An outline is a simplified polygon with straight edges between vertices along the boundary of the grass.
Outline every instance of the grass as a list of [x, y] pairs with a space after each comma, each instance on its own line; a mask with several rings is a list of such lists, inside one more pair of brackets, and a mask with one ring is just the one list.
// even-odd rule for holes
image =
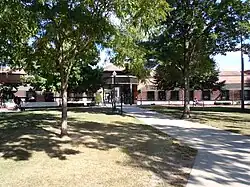
[[69, 137], [58, 138], [59, 130], [58, 122], [60, 118], [60, 113], [56, 110], [32, 111], [28, 111], [20, 113], [0, 113], [0, 176], [1, 186], [18, 186], [22, 187], [31, 186], [119, 186], [185, 186], [197, 151], [185, 145], [149, 126], [144, 125], [135, 119], [127, 116], [112, 115], [107, 109], [73, 109], [69, 113]]
[[[246, 109], [244, 113], [240, 113], [240, 108], [226, 107], [192, 107], [191, 110], [191, 118], [187, 120], [189, 120], [195, 122], [206, 124], [212, 126], [225, 130], [236, 133], [239, 133], [245, 135], [250, 135], [250, 125], [249, 127], [250, 119], [250, 110]], [[157, 106], [146, 106], [145, 108], [159, 112], [167, 115], [174, 118], [180, 118], [182, 114], [182, 107]]]

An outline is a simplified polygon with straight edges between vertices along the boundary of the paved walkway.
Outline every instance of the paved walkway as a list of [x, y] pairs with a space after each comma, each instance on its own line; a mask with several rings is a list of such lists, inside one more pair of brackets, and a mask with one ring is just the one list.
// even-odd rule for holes
[[130, 114], [147, 124], [161, 130], [171, 136], [180, 140], [197, 149], [198, 149], [198, 152], [190, 177], [187, 187], [223, 187], [227, 186], [234, 187], [250, 187], [250, 137], [240, 135], [217, 129], [206, 125], [180, 120], [169, 119], [168, 117], [158, 113], [138, 108], [134, 106], [129, 108], [128, 106], [124, 108], [125, 112]]

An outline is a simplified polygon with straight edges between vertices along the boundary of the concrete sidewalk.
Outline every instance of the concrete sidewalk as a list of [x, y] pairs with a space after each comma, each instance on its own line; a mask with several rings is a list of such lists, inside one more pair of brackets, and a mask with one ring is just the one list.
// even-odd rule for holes
[[125, 112], [137, 118], [146, 124], [150, 125], [187, 144], [194, 148], [198, 149], [198, 153], [193, 167], [187, 187], [223, 187], [227, 186], [234, 187], [250, 187], [250, 137], [228, 132], [202, 124], [179, 120], [170, 119], [166, 116], [155, 112], [142, 109], [135, 106], [127, 106], [123, 108]]

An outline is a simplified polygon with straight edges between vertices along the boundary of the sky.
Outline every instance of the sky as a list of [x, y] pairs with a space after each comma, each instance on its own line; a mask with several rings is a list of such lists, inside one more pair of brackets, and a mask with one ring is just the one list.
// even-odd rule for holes
[[[216, 55], [214, 58], [217, 63], [217, 65], [221, 72], [222, 71], [240, 71], [241, 69], [241, 53], [239, 52], [227, 52], [225, 56], [223, 55]], [[244, 62], [245, 70], [250, 70], [250, 63], [249, 59], [247, 55], [244, 55]]]
[[[227, 55], [216, 55], [214, 58], [220, 71], [240, 71], [241, 69], [241, 53], [239, 52], [229, 52], [225, 54]], [[100, 53], [100, 59], [101, 59], [99, 63], [100, 66], [103, 66], [105, 63], [106, 54], [105, 50], [102, 50]], [[250, 63], [249, 59], [247, 55], [244, 55], [244, 58], [245, 70], [250, 70]]]

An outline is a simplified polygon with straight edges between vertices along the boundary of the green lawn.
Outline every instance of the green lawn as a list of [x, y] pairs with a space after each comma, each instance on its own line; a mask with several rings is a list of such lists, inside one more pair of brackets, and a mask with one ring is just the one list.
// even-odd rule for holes
[[[240, 108], [226, 107], [192, 107], [191, 110], [191, 116], [190, 121], [202, 123], [216, 127], [229, 131], [246, 135], [250, 135], [250, 111], [248, 108], [244, 113], [240, 113]], [[182, 107], [157, 106], [146, 106], [143, 108], [147, 108], [167, 115], [174, 118], [180, 118], [182, 114]]]
[[59, 138], [58, 135], [60, 132], [58, 123], [60, 114], [57, 110], [32, 111], [28, 111], [20, 113], [0, 113], [0, 176], [1, 186], [17, 186], [21, 187], [34, 186], [130, 186], [185, 186], [197, 151], [183, 144], [159, 131], [143, 124], [131, 117], [115, 115], [109, 113], [109, 109], [72, 109], [69, 113], [69, 137]]

